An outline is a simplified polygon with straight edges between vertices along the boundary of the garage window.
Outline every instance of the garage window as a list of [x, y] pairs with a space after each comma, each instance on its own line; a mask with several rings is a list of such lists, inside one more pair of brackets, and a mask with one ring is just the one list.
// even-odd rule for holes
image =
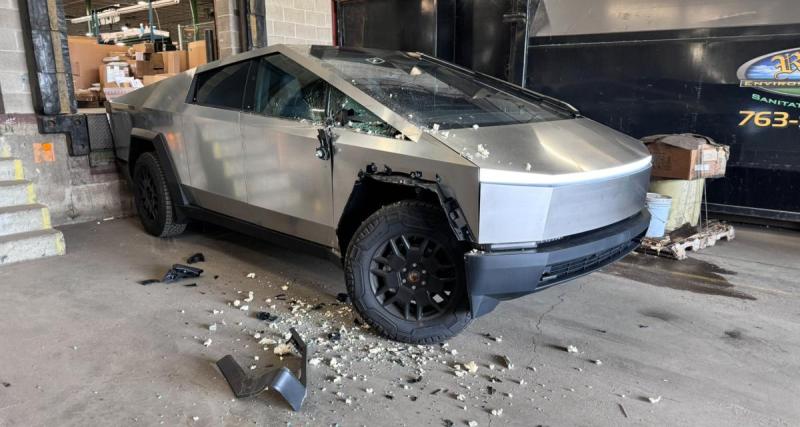
[[240, 110], [242, 107], [243, 96], [248, 73], [250, 65], [250, 61], [244, 61], [201, 73], [197, 77], [194, 103], [205, 106]]

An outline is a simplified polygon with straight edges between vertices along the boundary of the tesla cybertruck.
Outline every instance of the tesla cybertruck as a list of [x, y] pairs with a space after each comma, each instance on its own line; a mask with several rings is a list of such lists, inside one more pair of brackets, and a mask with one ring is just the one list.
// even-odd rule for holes
[[357, 311], [372, 327], [390, 339], [413, 343], [440, 343], [464, 329], [471, 320], [492, 311], [500, 301], [520, 297], [584, 275], [622, 258], [637, 246], [650, 221], [644, 203], [652, 160], [643, 143], [584, 117], [566, 103], [422, 54], [336, 47], [276, 45], [210, 63], [127, 94], [107, 104], [117, 157], [132, 184], [137, 210], [146, 231], [161, 238], [181, 234], [190, 218], [211, 221], [253, 234], [275, 236], [322, 249], [342, 260], [347, 289]]

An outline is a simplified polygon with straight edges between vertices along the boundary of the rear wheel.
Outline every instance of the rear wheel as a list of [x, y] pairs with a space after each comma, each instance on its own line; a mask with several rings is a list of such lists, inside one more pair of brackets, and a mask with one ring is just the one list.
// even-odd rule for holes
[[176, 222], [174, 206], [168, 189], [165, 175], [159, 161], [153, 153], [147, 152], [139, 156], [135, 165], [133, 177], [135, 204], [137, 211], [143, 226], [149, 234], [159, 237], [169, 237], [181, 234], [186, 229], [186, 224]]
[[462, 249], [449, 227], [441, 209], [428, 203], [417, 201], [403, 201], [383, 208], [373, 214], [360, 226], [349, 246], [345, 262], [347, 287], [355, 307], [361, 316], [381, 334], [391, 339], [410, 343], [427, 344], [445, 341], [465, 328], [471, 321], [467, 302]]

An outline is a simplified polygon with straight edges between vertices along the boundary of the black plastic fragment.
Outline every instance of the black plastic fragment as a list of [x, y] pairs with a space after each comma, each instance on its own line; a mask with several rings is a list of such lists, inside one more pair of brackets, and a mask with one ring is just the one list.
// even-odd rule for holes
[[338, 332], [332, 332], [328, 334], [328, 339], [335, 342], [340, 340], [341, 338], [341, 334]]
[[198, 268], [188, 266], [179, 264], [174, 264], [170, 270], [166, 273], [162, 279], [162, 282], [167, 283], [172, 283], [180, 280], [186, 278], [193, 278], [198, 277], [202, 274], [203, 270]]
[[2, 385], [6, 388], [11, 387], [11, 383], [7, 382], [3, 382]]
[[257, 377], [249, 377], [231, 355], [227, 355], [218, 361], [217, 365], [228, 382], [236, 398], [254, 397], [269, 388], [279, 392], [295, 411], [299, 411], [307, 395], [308, 347], [294, 328], [290, 328], [292, 336], [290, 341], [301, 355], [302, 359], [299, 380], [286, 367], [282, 367]]
[[160, 283], [160, 281], [156, 279], [145, 279], [147, 280], [142, 280], [138, 282], [139, 284], [144, 285], [149, 285], [155, 283]]
[[191, 283], [189, 284], [185, 284], [182, 286], [187, 287], [197, 287], [197, 284], [195, 283]]
[[204, 254], [200, 253], [196, 253], [188, 258], [186, 261], [187, 264], [192, 264], [200, 262], [204, 262], [205, 260]]
[[346, 293], [338, 293], [336, 297], [336, 299], [340, 302], [344, 303], [348, 302], [349, 298], [349, 295]]
[[267, 321], [272, 322], [278, 319], [277, 315], [273, 315], [268, 312], [261, 311], [256, 314], [257, 319], [263, 321]]

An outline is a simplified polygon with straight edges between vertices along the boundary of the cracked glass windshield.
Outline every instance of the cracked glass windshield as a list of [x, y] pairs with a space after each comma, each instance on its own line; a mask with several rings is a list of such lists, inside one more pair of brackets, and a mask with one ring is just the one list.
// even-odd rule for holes
[[435, 130], [504, 125], [558, 120], [568, 118], [568, 114], [548, 105], [529, 101], [512, 96], [478, 80], [469, 75], [431, 61], [398, 52], [334, 49], [315, 45], [310, 52], [357, 87], [418, 126]]

